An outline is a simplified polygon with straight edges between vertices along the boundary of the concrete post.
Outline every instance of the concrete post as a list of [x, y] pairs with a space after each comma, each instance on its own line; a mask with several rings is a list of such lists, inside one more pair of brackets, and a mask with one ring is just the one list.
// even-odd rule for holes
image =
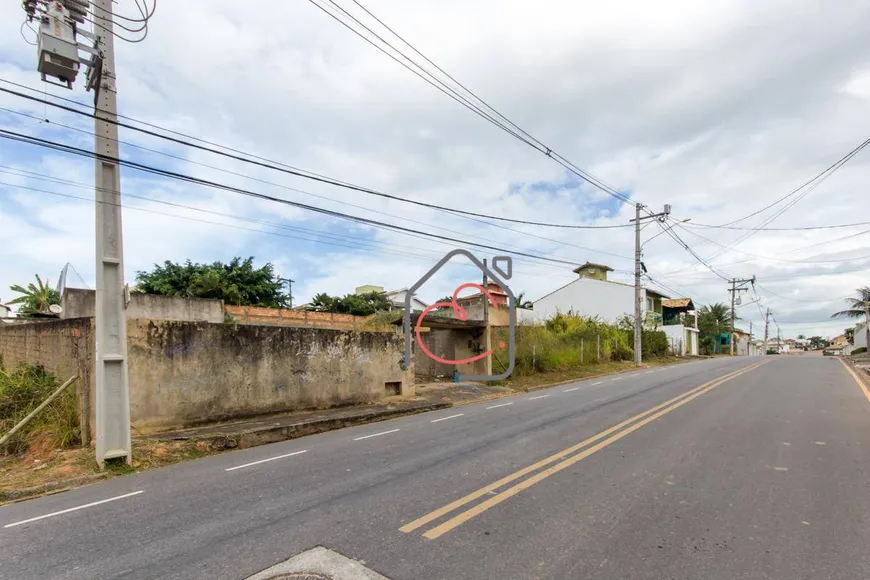
[[117, 118], [117, 106], [112, 9], [112, 0], [94, 0], [95, 9], [93, 16], [100, 39], [99, 46], [103, 56], [101, 76], [95, 113], [95, 151], [98, 156], [95, 163], [96, 229], [96, 365], [95, 380], [96, 400], [95, 421], [97, 462], [102, 466], [106, 459], [125, 458], [128, 464], [132, 462], [131, 445], [125, 303], [123, 296], [124, 284], [124, 273], [120, 175], [118, 164], [111, 160], [119, 158]]

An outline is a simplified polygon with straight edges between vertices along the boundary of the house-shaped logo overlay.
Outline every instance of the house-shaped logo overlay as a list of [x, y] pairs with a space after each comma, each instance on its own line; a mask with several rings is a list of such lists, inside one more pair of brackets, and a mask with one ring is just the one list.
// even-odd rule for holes
[[[508, 361], [505, 371], [497, 375], [485, 374], [458, 374], [458, 380], [486, 381], [507, 379], [515, 367], [515, 347], [516, 315], [514, 295], [505, 281], [512, 277], [512, 259], [507, 256], [496, 256], [492, 259], [491, 268], [468, 251], [459, 248], [448, 253], [416, 283], [409, 288], [405, 298], [404, 319], [404, 336], [405, 340], [403, 364], [404, 368], [410, 368], [412, 361], [412, 340], [417, 339], [418, 347], [429, 357], [440, 362], [457, 364], [469, 362], [492, 356], [494, 349], [482, 352], [473, 357], [457, 361], [448, 361], [437, 357], [428, 350], [420, 339], [420, 328], [426, 313], [440, 306], [452, 306], [460, 321], [464, 321], [466, 314], [464, 308], [457, 302], [459, 291], [469, 287], [479, 288], [481, 299], [486, 300], [498, 308], [489, 290], [476, 284], [462, 284], [454, 291], [451, 304], [443, 303], [433, 304], [417, 317], [417, 325], [412, 325], [412, 308], [411, 299], [424, 284], [447, 263], [457, 256], [465, 256], [475, 265], [488, 280], [498, 285], [507, 297], [506, 303], [501, 306], [507, 306], [509, 317], [507, 344], [500, 343], [499, 347], [506, 349], [508, 354]], [[484, 309], [488, 312], [488, 305], [484, 303]], [[487, 323], [484, 330], [488, 333], [489, 328]]]

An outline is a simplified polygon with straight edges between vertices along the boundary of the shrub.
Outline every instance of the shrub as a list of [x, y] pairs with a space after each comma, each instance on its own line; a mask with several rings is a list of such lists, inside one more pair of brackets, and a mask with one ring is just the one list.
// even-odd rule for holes
[[[594, 318], [559, 313], [544, 325], [520, 325], [516, 327], [515, 351], [516, 357], [515, 375], [525, 375], [541, 372], [572, 369], [601, 362], [631, 360], [633, 356], [629, 332]], [[643, 339], [654, 341], [650, 346], [651, 352], [664, 354], [668, 348], [665, 334], [644, 331]], [[505, 368], [507, 360], [496, 351], [493, 370], [498, 373]], [[493, 344], [507, 340], [507, 328], [494, 329]]]
[[860, 347], [856, 349], [854, 349], [851, 353], [852, 355], [863, 354], [867, 352], [867, 348], [865, 347]]
[[[54, 374], [47, 372], [43, 367], [36, 365], [22, 365], [11, 371], [0, 370], [0, 433], [4, 434], [10, 430], [22, 419], [31, 412], [59, 387], [60, 383]], [[29, 437], [36, 432], [48, 437], [53, 447], [65, 447], [80, 443], [80, 429], [75, 388], [71, 385], [56, 399], [36, 416], [6, 444], [6, 450], [14, 453], [27, 451]]]

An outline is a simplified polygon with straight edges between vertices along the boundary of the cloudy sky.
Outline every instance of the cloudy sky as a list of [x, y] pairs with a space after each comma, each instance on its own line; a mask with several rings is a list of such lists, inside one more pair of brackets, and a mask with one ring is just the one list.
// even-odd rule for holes
[[[846, 325], [828, 318], [858, 286], [870, 284], [870, 224], [835, 229], [746, 231], [702, 227], [730, 223], [765, 208], [830, 166], [870, 136], [870, 2], [790, 0], [556, 2], [364, 0], [363, 5], [451, 75], [541, 142], [620, 192], [656, 211], [669, 202], [676, 220], [691, 219], [673, 231], [724, 277], [758, 277], [757, 294], [744, 294], [740, 327], [762, 328], [760, 308], [771, 307], [784, 336], [839, 334]], [[551, 224], [624, 227], [635, 208], [601, 191], [421, 80], [307, 0], [272, 3], [266, 13], [238, 0], [160, 1], [144, 43], [116, 42], [119, 109], [123, 115], [284, 164], [401, 197], [477, 213]], [[610, 264], [614, 280], [629, 281], [633, 264], [633, 229], [565, 229], [469, 218], [312, 181], [122, 129], [123, 158], [281, 198], [463, 241], [448, 243], [126, 169], [123, 173], [126, 279], [157, 262], [227, 260], [238, 255], [274, 263], [282, 275], [293, 279], [296, 304], [319, 292], [344, 294], [365, 283], [398, 289], [412, 284], [448, 249], [465, 246], [483, 258], [506, 252], [469, 246], [472, 242], [549, 259], [544, 261], [515, 254], [512, 288], [533, 300], [574, 279], [573, 265], [589, 261]], [[36, 272], [55, 281], [67, 261], [81, 274], [69, 284], [94, 286], [93, 161], [0, 138], [0, 300], [13, 298], [8, 285], [30, 281]], [[801, 199], [766, 227], [795, 228], [869, 222], [870, 147], [819, 184], [733, 225], [757, 227], [797, 198]], [[644, 231], [644, 261], [653, 280], [673, 296], [691, 296], [696, 303], [728, 302], [727, 283], [667, 235], [653, 222]], [[86, 103], [91, 99], [79, 82], [73, 91], [43, 85], [35, 69], [36, 54], [18, 2], [0, 3], [0, 79]], [[92, 126], [85, 118], [0, 92], [0, 127], [12, 131], [92, 149]], [[469, 266], [450, 267], [424, 288], [421, 299], [432, 301], [478, 276]], [[395, 46], [426, 64], [351, 0], [334, 1]], [[119, 1], [118, 14], [136, 15], [130, 0]]]

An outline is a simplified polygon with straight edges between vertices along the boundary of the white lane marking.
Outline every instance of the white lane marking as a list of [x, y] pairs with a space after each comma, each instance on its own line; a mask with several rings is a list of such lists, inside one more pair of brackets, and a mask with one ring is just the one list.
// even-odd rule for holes
[[432, 423], [435, 423], [446, 420], [458, 417], [464, 416], [464, 413], [459, 413], [461, 414], [457, 414], [429, 421]]
[[357, 441], [370, 438], [388, 434], [396, 432], [400, 430], [399, 428], [391, 430], [377, 433], [369, 435], [358, 437], [353, 439], [353, 441]]
[[625, 377], [614, 377], [616, 378], [612, 378], [611, 381], [615, 381], [620, 380]]
[[285, 454], [240, 465], [225, 469], [227, 472], [268, 462], [289, 457], [305, 453], [308, 451], [306, 450], [302, 450], [289, 453]]
[[530, 397], [529, 400], [534, 400], [548, 397], [549, 395], [539, 395], [541, 396]]
[[644, 374], [651, 374], [655, 372], [654, 370], [649, 370], [651, 371], [648, 371]]
[[493, 409], [506, 406], [513, 405], [512, 401], [507, 403], [504, 403], [486, 407], [486, 410]]
[[599, 385], [603, 383], [603, 381], [599, 381], [597, 382], [592, 384], [591, 386], [594, 386]]
[[134, 492], [78, 506], [32, 518], [4, 525], [4, 528], [9, 528], [60, 515], [99, 505], [110, 502], [138, 495], [145, 492], [143, 490]]
[[581, 387], [575, 387], [573, 388], [567, 389], [562, 392], [570, 392], [578, 390]]

